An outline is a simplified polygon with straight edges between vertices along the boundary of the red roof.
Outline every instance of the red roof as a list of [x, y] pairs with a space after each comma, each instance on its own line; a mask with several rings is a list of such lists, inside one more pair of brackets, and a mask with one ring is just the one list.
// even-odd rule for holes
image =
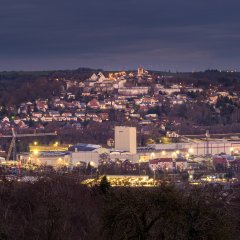
[[92, 99], [88, 104], [89, 107], [99, 107], [100, 105], [100, 104], [97, 99]]

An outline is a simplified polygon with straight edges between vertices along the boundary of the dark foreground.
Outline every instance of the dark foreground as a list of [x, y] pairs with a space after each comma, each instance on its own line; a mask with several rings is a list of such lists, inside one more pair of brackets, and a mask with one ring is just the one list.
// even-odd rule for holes
[[228, 240], [240, 239], [239, 228], [240, 204], [238, 190], [225, 192], [218, 187], [190, 188], [180, 191], [170, 186], [165, 186], [154, 188], [129, 189], [125, 188], [109, 188], [105, 182], [99, 187], [89, 188], [64, 178], [58, 178], [51, 180], [43, 179], [33, 184], [4, 181], [0, 182], [0, 240], [6, 239], [26, 240], [31, 239], [48, 240], [52, 239], [73, 240], [123, 239], [142, 240], [146, 239], [167, 240], [205, 239]]

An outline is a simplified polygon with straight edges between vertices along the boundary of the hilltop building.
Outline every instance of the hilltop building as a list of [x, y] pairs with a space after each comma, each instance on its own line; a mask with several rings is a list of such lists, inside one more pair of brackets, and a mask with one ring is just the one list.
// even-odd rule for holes
[[142, 76], [144, 73], [144, 69], [141, 67], [139, 67], [138, 70], [138, 76]]

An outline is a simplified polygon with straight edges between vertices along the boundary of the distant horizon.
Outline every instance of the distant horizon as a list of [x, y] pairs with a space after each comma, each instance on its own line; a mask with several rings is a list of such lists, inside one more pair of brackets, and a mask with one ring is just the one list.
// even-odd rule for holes
[[99, 70], [108, 72], [113, 71], [113, 72], [120, 71], [127, 71], [125, 72], [132, 71], [136, 71], [141, 67], [146, 70], [149, 71], [158, 72], [162, 72], [181, 73], [190, 73], [203, 72], [210, 71], [229, 72], [238, 72], [240, 71], [236, 68], [228, 68], [224, 69], [214, 68], [198, 69], [190, 70], [182, 70], [162, 69], [153, 69], [145, 68], [144, 66], [140, 66], [136, 68], [120, 69], [122, 68], [117, 69], [117, 68], [110, 69], [106, 69], [99, 67], [91, 67], [85, 66], [83, 67], [79, 66], [81, 67], [69, 68], [63, 68], [65, 67], [59, 68], [54, 68], [56, 69], [49, 68], [29, 69], [9, 69], [5, 70], [0, 68], [0, 72], [46, 72], [65, 71], [75, 71], [81, 69], [87, 69], [97, 71]]

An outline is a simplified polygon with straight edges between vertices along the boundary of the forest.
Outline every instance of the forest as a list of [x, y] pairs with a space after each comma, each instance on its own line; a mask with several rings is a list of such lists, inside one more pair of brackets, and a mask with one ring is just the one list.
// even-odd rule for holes
[[76, 240], [110, 239], [115, 240], [125, 239], [142, 240], [148, 239], [155, 240], [196, 240], [201, 239], [234, 240], [240, 239], [239, 230], [239, 215], [240, 211], [239, 194], [235, 196], [234, 201], [226, 200], [220, 187], [188, 187], [180, 189], [164, 184], [160, 187], [148, 188], [111, 188], [106, 179], [101, 181], [100, 185], [91, 188], [63, 177], [43, 178], [34, 183], [10, 182], [3, 179], [0, 184], [0, 240], [22, 239], [29, 240], [36, 239], [47, 240]]
[[80, 69], [72, 70], [46, 71], [22, 72], [0, 72], [0, 105], [6, 106], [11, 106], [18, 105], [22, 102], [27, 101], [32, 101], [38, 98], [50, 98], [55, 95], [58, 95], [60, 91], [63, 84], [61, 81], [50, 81], [55, 78], [64, 79], [62, 78], [71, 79], [84, 79], [90, 76], [94, 72], [100, 70], [96, 70], [85, 68], [78, 68]]
[[155, 188], [113, 188], [104, 180], [97, 186], [91, 188], [63, 177], [44, 178], [34, 183], [9, 182], [3, 179], [0, 184], [0, 240], [22, 239], [29, 240], [33, 239], [64, 240], [77, 239], [81, 240], [104, 239], [118, 240], [123, 239], [143, 240], [148, 239], [155, 240], [184, 240], [188, 239], [196, 240], [205, 239], [228, 240], [240, 239], [239, 230], [239, 215], [240, 211], [239, 192], [234, 202], [229, 203], [223, 197], [221, 189], [217, 187], [187, 187], [183, 189], [178, 189], [172, 186], [163, 185]]

